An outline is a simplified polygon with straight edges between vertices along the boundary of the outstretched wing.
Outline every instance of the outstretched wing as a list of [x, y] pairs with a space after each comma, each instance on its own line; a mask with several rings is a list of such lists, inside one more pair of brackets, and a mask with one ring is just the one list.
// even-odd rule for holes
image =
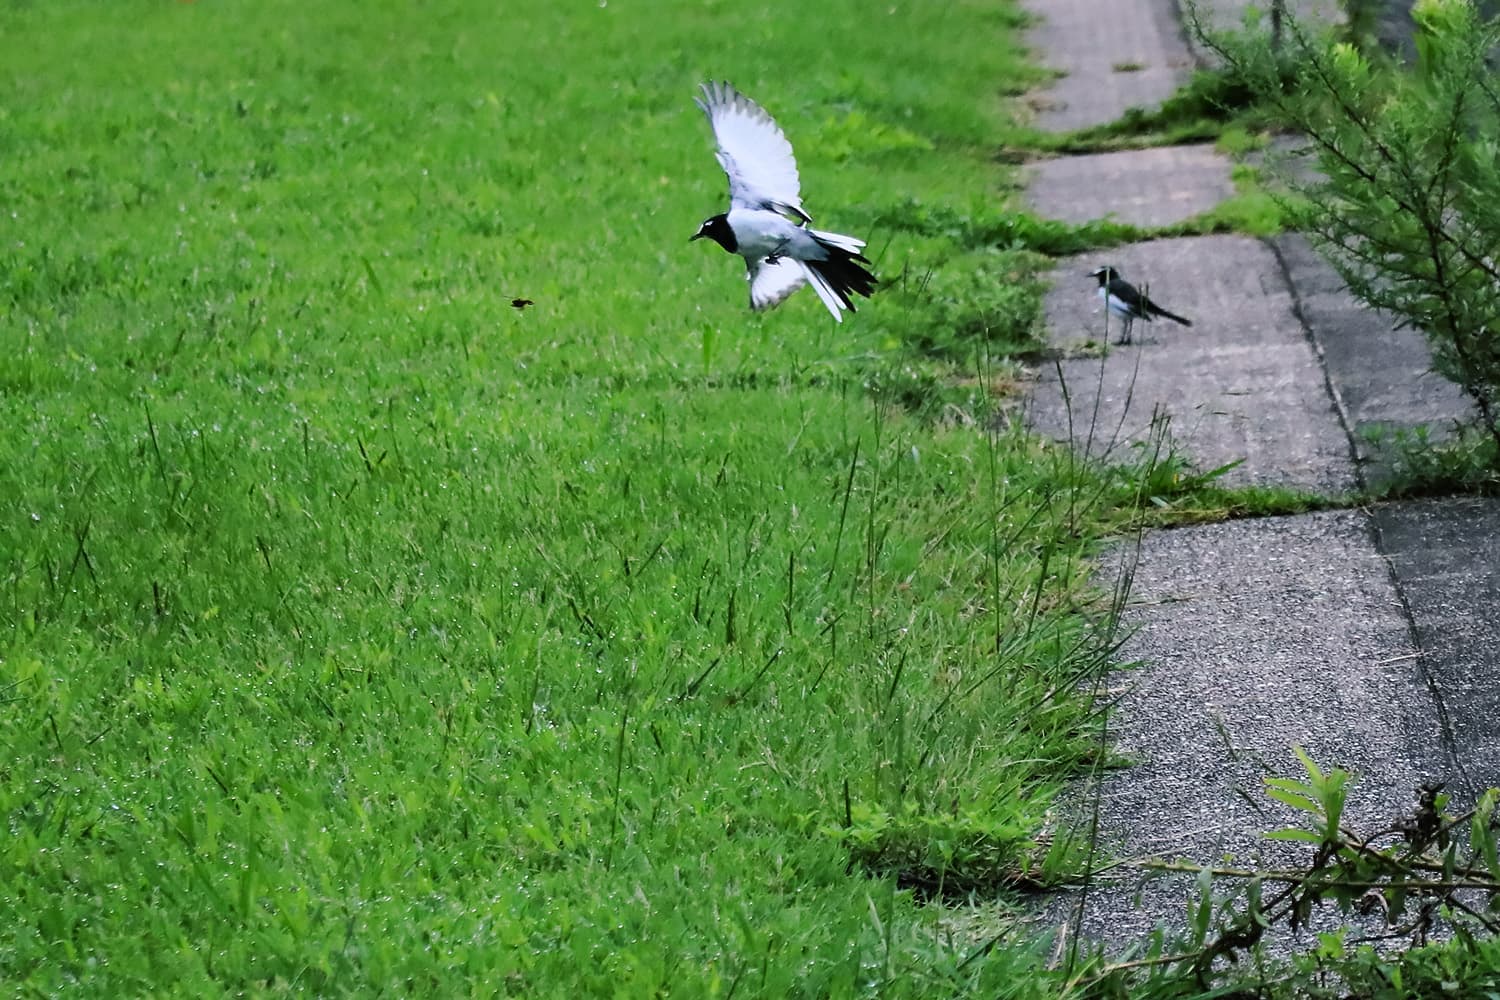
[[784, 257], [771, 264], [765, 259], [747, 260], [747, 279], [750, 284], [750, 301], [752, 309], [760, 311], [777, 306], [803, 285], [807, 280], [799, 261]]
[[827, 279], [814, 268], [801, 260], [796, 262], [801, 266], [808, 281], [836, 322], [842, 323], [842, 310], [846, 308], [853, 312], [853, 307], [846, 296], [833, 287]]
[[731, 207], [774, 210], [806, 222], [812, 219], [801, 206], [800, 183], [791, 145], [775, 122], [760, 106], [727, 83], [702, 83], [703, 99], [694, 99], [710, 120], [718, 146], [717, 157], [729, 178]]

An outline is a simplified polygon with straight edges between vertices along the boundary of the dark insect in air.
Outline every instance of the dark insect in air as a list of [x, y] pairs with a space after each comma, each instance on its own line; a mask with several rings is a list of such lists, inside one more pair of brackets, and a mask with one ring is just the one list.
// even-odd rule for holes
[[526, 298], [515, 298], [511, 300], [511, 305], [518, 310], [524, 310], [526, 307], [534, 305], [534, 301]]

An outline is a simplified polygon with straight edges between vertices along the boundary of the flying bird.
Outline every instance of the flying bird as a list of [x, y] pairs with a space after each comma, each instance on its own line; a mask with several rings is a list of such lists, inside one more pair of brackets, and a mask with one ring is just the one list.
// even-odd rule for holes
[[810, 284], [836, 321], [842, 322], [842, 310], [855, 311], [850, 292], [869, 298], [877, 280], [864, 266], [871, 263], [861, 252], [866, 242], [849, 236], [815, 230], [808, 225], [813, 220], [802, 205], [798, 173], [791, 145], [773, 119], [756, 103], [726, 83], [701, 84], [703, 98], [694, 100], [709, 118], [718, 147], [716, 155], [729, 180], [730, 210], [706, 219], [691, 239], [710, 238], [727, 251], [745, 258], [752, 310], [765, 310], [778, 305], [804, 284]]
[[1105, 303], [1109, 311], [1123, 320], [1123, 332], [1118, 343], [1123, 345], [1131, 343], [1131, 331], [1134, 320], [1141, 319], [1151, 323], [1157, 315], [1191, 328], [1192, 322], [1161, 307], [1120, 276], [1116, 268], [1105, 264], [1088, 274], [1098, 280], [1098, 295]]

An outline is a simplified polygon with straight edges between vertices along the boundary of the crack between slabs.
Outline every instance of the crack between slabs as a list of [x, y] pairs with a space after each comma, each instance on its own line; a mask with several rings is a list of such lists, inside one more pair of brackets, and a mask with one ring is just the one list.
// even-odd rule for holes
[[[1364, 519], [1366, 534], [1385, 568], [1388, 580], [1399, 602], [1402, 615], [1421, 678], [1432, 704], [1439, 726], [1439, 743], [1451, 769], [1460, 776], [1466, 792], [1471, 798], [1478, 796], [1477, 787], [1462, 762], [1446, 704], [1429, 666], [1429, 658], [1406, 591], [1398, 571], [1386, 548], [1379, 523], [1367, 503], [1358, 507]], [[1349, 445], [1351, 462], [1358, 490], [1363, 494], [1369, 487], [1365, 471], [1366, 456], [1361, 453], [1348, 408], [1332, 377], [1322, 345], [1303, 311], [1302, 297], [1278, 238], [1263, 239], [1277, 260], [1283, 282], [1291, 297], [1292, 311], [1317, 359], [1323, 375], [1324, 384]]]
[[1450, 716], [1440, 689], [1429, 667], [1429, 656], [1423, 645], [1421, 631], [1412, 612], [1411, 605], [1395, 564], [1385, 550], [1383, 534], [1378, 521], [1367, 506], [1361, 509], [1366, 521], [1366, 528], [1377, 553], [1385, 566], [1389, 580], [1399, 602], [1420, 675], [1432, 702], [1439, 727], [1439, 742], [1452, 772], [1457, 772], [1469, 801], [1474, 801], [1479, 796], [1479, 788], [1465, 767], [1457, 746]]
[[1324, 387], [1332, 403], [1340, 427], [1344, 433], [1349, 447], [1349, 457], [1357, 491], [1363, 495], [1369, 488], [1364, 466], [1367, 458], [1361, 452], [1348, 408], [1330, 372], [1325, 352], [1304, 312], [1302, 296], [1282, 249], [1278, 238], [1264, 238], [1259, 240], [1270, 249], [1277, 262], [1283, 284], [1287, 289], [1291, 298], [1292, 312], [1316, 358], [1322, 374]]

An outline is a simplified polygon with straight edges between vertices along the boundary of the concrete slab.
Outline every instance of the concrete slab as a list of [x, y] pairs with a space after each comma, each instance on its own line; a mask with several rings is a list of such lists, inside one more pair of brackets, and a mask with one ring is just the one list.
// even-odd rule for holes
[[[1265, 244], [1246, 237], [1218, 236], [1154, 241], [1061, 262], [1044, 303], [1051, 344], [1064, 359], [1037, 365], [1038, 382], [1027, 414], [1034, 428], [1097, 457], [1123, 459], [1132, 444], [1149, 440], [1153, 415], [1158, 409], [1170, 415], [1173, 441], [1201, 472], [1243, 459], [1222, 481], [1229, 484], [1287, 485], [1328, 494], [1350, 492], [1357, 483], [1348, 440], [1326, 388], [1322, 369], [1297, 317], [1276, 259]], [[1106, 342], [1105, 315], [1087, 271], [1109, 262], [1161, 304], [1195, 321], [1190, 329], [1163, 321], [1136, 324], [1134, 345], [1109, 347], [1105, 356], [1073, 357], [1079, 344]], [[1109, 340], [1118, 339], [1117, 323], [1110, 323]]]
[[[1206, 25], [1213, 30], [1236, 30], [1245, 27], [1247, 14], [1253, 11], [1257, 12], [1256, 27], [1269, 32], [1271, 23], [1270, 12], [1273, 5], [1272, 0], [1179, 0], [1182, 20], [1185, 25], [1190, 23], [1190, 7], [1195, 7]], [[1284, 10], [1297, 22], [1309, 28], [1342, 24], [1346, 19], [1340, 0], [1284, 0]]]
[[1141, 226], [1162, 226], [1180, 222], [1209, 210], [1234, 193], [1231, 161], [1210, 146], [1196, 145], [1065, 157], [1034, 163], [1028, 167], [1027, 198], [1042, 216], [1075, 224], [1106, 217]]
[[[1193, 12], [1195, 8], [1203, 26], [1213, 32], [1235, 32], [1247, 29], [1247, 15], [1253, 15], [1255, 31], [1269, 36], [1272, 29], [1271, 0], [1178, 0], [1181, 21], [1190, 50], [1200, 65], [1210, 68], [1219, 64], [1217, 57], [1198, 43], [1194, 29]], [[1340, 0], [1285, 0], [1284, 8], [1302, 32], [1314, 33], [1345, 22], [1346, 18]], [[1283, 32], [1291, 30], [1284, 26]]]
[[1390, 474], [1393, 432], [1428, 426], [1436, 439], [1444, 438], [1455, 423], [1473, 418], [1472, 405], [1457, 386], [1432, 370], [1431, 354], [1423, 335], [1412, 328], [1397, 330], [1391, 318], [1359, 303], [1346, 289], [1342, 280], [1301, 235], [1289, 234], [1270, 241], [1283, 265], [1300, 316], [1309, 329], [1326, 366], [1329, 382], [1351, 430], [1366, 480], [1376, 486]]
[[[1129, 688], [1110, 719], [1117, 749], [1140, 763], [1106, 777], [1100, 785], [1100, 830], [1104, 847], [1121, 857], [1187, 858], [1201, 864], [1301, 858], [1298, 846], [1264, 840], [1263, 833], [1288, 823], [1291, 814], [1262, 794], [1265, 775], [1302, 776], [1290, 747], [1301, 746], [1323, 766], [1342, 765], [1360, 776], [1349, 797], [1347, 818], [1357, 828], [1372, 829], [1410, 811], [1422, 781], [1451, 777], [1440, 724], [1389, 569], [1376, 550], [1367, 513], [1342, 511], [1154, 532], [1142, 543], [1126, 623], [1137, 629], [1124, 645], [1123, 658], [1143, 662], [1139, 670], [1118, 675]], [[1110, 944], [1140, 943], [1155, 923], [1183, 926], [1191, 882], [1157, 880], [1146, 885], [1106, 884], [1087, 897], [1081, 923], [1083, 933]], [[1076, 898], [1052, 901], [1048, 919], [1055, 923]]]
[[1421, 662], [1444, 711], [1461, 768], [1460, 785], [1452, 790], [1469, 799], [1480, 789], [1500, 785], [1500, 498], [1454, 498], [1378, 506], [1373, 513], [1381, 544], [1397, 575], [1422, 653]]
[[1024, 0], [1023, 6], [1038, 18], [1027, 34], [1028, 43], [1044, 64], [1065, 74], [1052, 87], [1037, 96], [1039, 128], [1050, 131], [1068, 131], [1115, 120], [1131, 106], [1155, 106], [1172, 94], [1188, 75], [1193, 66], [1170, 0]]
[[[1422, 502], [1157, 532], [1144, 539], [1134, 571], [1125, 659], [1140, 661], [1112, 721], [1116, 749], [1140, 762], [1099, 783], [1101, 844], [1115, 855], [1274, 862], [1294, 857], [1299, 847], [1261, 837], [1290, 818], [1261, 793], [1265, 774], [1299, 775], [1291, 745], [1360, 774], [1345, 815], [1357, 828], [1383, 824], [1411, 810], [1418, 785], [1443, 780], [1464, 800], [1500, 777], [1500, 500]], [[1170, 414], [1175, 444], [1203, 470], [1244, 458], [1224, 482], [1293, 485], [1329, 494], [1358, 486], [1350, 428], [1366, 461], [1379, 464], [1363, 432], [1466, 416], [1469, 407], [1455, 388], [1431, 373], [1425, 342], [1356, 304], [1333, 271], [1297, 236], [1266, 243], [1229, 236], [1152, 242], [1059, 263], [1045, 306], [1055, 361], [1041, 362], [1028, 416], [1033, 426], [1096, 456], [1117, 456], [1150, 437], [1153, 413]], [[1187, 76], [1186, 48], [1166, 0], [1102, 4], [1087, 0], [1028, 0], [1047, 21], [1031, 37], [1053, 65], [1068, 71], [1041, 126], [1066, 130], [1113, 119], [1129, 105], [1158, 102]], [[1041, 214], [1072, 222], [1110, 215], [1139, 224], [1166, 224], [1209, 207], [1230, 171], [1194, 151], [1160, 150], [1036, 164], [1030, 195]], [[1182, 926], [1191, 880], [1127, 884], [1106, 879], [1081, 904], [1083, 933], [1116, 946], [1140, 944], [1154, 924]], [[1195, 327], [1137, 324], [1137, 344], [1100, 350], [1119, 330], [1106, 324], [1088, 270], [1110, 262], [1164, 305], [1195, 320]], [[1335, 0], [1288, 0], [1295, 17], [1336, 15]], [[1237, 19], [1245, 0], [1205, 0], [1208, 15], [1220, 24]], [[1049, 899], [1044, 919], [1055, 925], [1080, 899]], [[1140, 76], [1117, 71], [1126, 64], [1145, 64]]]

